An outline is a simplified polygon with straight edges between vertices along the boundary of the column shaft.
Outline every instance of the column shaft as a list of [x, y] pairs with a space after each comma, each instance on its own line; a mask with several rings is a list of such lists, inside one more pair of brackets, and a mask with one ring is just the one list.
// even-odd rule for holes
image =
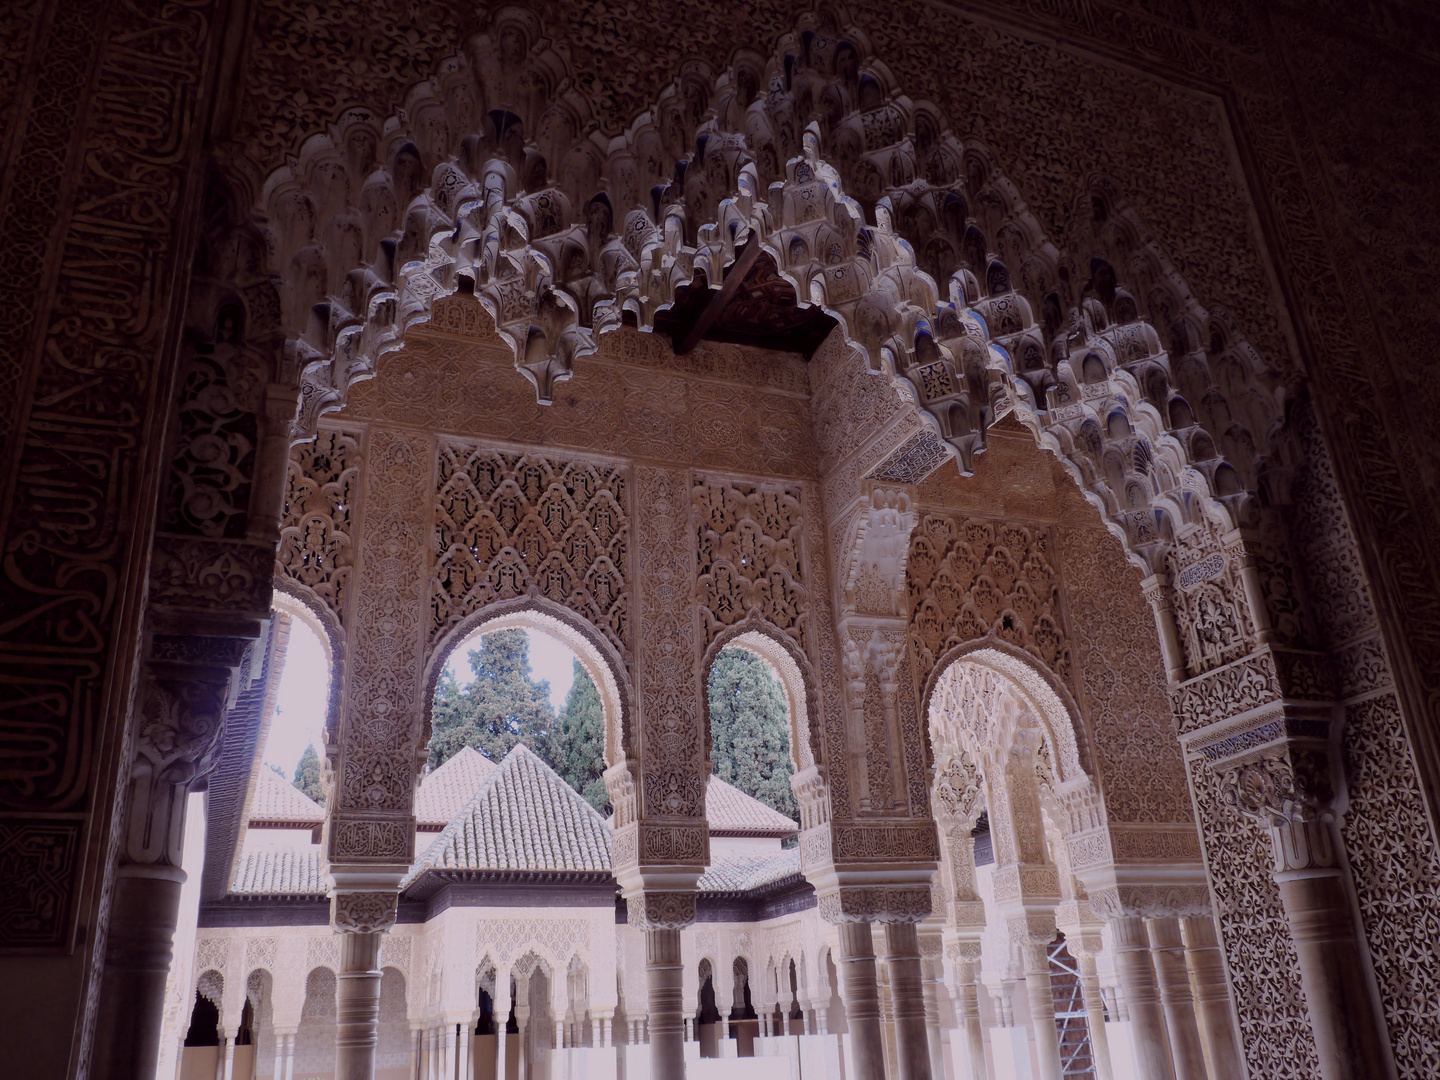
[[925, 1018], [931, 1075], [936, 1080], [944, 1080], [945, 1076], [939, 1002], [939, 985], [941, 961], [933, 957], [922, 961]]
[[1021, 948], [1025, 963], [1025, 984], [1032, 1028], [1039, 1061], [1039, 1069], [1042, 1080], [1061, 1080], [1062, 1068], [1047, 945], [1026, 943]]
[[[116, 872], [108, 935], [92, 1066], [95, 1080], [129, 1080], [133, 1077], [153, 1077], [157, 1067], [164, 1010], [165, 987], [172, 958], [172, 947], [185, 875], [177, 866], [123, 864]], [[183, 792], [178, 797], [183, 830]]]
[[1194, 1008], [1179, 921], [1173, 918], [1147, 920], [1146, 924], [1161, 1002], [1163, 1006], [1176, 1080], [1207, 1080], [1204, 1055]]
[[1214, 919], [1208, 915], [1183, 919], [1181, 923], [1182, 938], [1186, 948], [1186, 956], [1193, 982], [1198, 1020], [1211, 1074], [1214, 1078], [1243, 1075], [1232, 1005], [1226, 980]]
[[884, 1053], [880, 1021], [880, 1005], [871, 924], [864, 922], [842, 922], [837, 925], [840, 941], [840, 970], [856, 1076], [851, 1080], [885, 1080]]
[[1389, 1067], [1379, 1033], [1380, 1025], [1368, 992], [1371, 979], [1363, 964], [1348, 900], [1337, 869], [1320, 869], [1276, 873], [1280, 895], [1300, 965], [1302, 984], [1323, 1080], [1358, 1080], [1389, 1075]]
[[1083, 1002], [1086, 1010], [1089, 1033], [1097, 1080], [1114, 1080], [1114, 1074], [1105, 1022], [1105, 1006], [1093, 954], [1083, 953], [1076, 956]]
[[917, 929], [914, 923], [890, 923], [885, 925], [886, 963], [889, 976], [896, 1037], [897, 1073], [895, 1080], [931, 1080], [932, 1066], [926, 1013], [924, 984]]
[[337, 974], [336, 1007], [336, 1080], [374, 1080], [381, 982], [379, 959], [382, 932], [343, 932], [341, 936], [341, 969]]
[[964, 1043], [964, 1062], [969, 1071], [966, 1080], [988, 1080], [988, 1073], [985, 1059], [975, 961], [962, 959], [956, 962], [957, 976], [957, 987], [956, 1004], [960, 1029], [963, 1033]]
[[508, 1035], [506, 1031], [510, 1007], [508, 996], [503, 998], [497, 993], [494, 1000], [494, 1011], [496, 1034], [496, 1080], [507, 1080], [506, 1064]]
[[1154, 968], [1150, 956], [1148, 936], [1141, 917], [1124, 917], [1111, 922], [1115, 948], [1115, 966], [1126, 1002], [1132, 1028], [1132, 1036], [1139, 1073], [1144, 1080], [1174, 1080], [1173, 1066], [1165, 1029], [1165, 1021], [1156, 985]]
[[651, 1080], [684, 1080], [684, 1037], [683, 972], [681, 960], [681, 931], [677, 929], [647, 929], [646, 936], [651, 1062]]

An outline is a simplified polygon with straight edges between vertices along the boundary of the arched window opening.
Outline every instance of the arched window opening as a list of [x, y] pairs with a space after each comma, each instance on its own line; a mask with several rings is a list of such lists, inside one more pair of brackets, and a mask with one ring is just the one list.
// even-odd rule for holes
[[785, 689], [773, 665], [748, 648], [734, 647], [721, 650], [711, 667], [707, 688], [709, 693], [712, 770], [715, 775], [778, 812], [793, 818], [799, 814], [790, 779], [795, 770], [791, 741], [790, 709]]
[[283, 635], [276, 656], [277, 669], [270, 674], [275, 686], [273, 711], [262, 728], [263, 743], [260, 758], [265, 769], [289, 783], [317, 806], [325, 806], [326, 795], [322, 778], [326, 730], [330, 705], [331, 657], [329, 643], [317, 619], [305, 607], [279, 593], [274, 614], [276, 633]]
[[191, 1047], [217, 1046], [219, 1042], [218, 1032], [219, 1018], [218, 1007], [196, 990], [190, 1023], [184, 1041], [184, 1046]]
[[248, 1046], [254, 1044], [256, 1023], [255, 1012], [252, 1000], [247, 996], [242, 1009], [241, 1020], [235, 1039], [235, 1046]]
[[604, 785], [606, 722], [601, 692], [572, 647], [554, 636], [533, 627], [511, 626], [500, 628], [483, 627], [465, 638], [450, 652], [436, 681], [432, 710], [432, 730], [426, 774], [439, 770], [464, 750], [472, 750], [496, 765], [519, 744], [524, 744], [602, 814], [609, 810], [609, 798]]

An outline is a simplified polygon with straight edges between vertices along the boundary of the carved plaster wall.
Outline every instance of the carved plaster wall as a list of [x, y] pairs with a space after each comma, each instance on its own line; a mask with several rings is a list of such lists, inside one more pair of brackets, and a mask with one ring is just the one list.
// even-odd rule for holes
[[[1120, 178], [1124, 191], [1211, 311], [1228, 310], [1268, 365], [1285, 376], [1324, 371], [1316, 402], [1377, 607], [1424, 799], [1435, 801], [1437, 744], [1424, 720], [1439, 676], [1433, 470], [1435, 440], [1423, 438], [1426, 365], [1411, 363], [1428, 322], [1391, 298], [1435, 295], [1412, 281], [1431, 266], [1432, 201], [1406, 195], [1399, 173], [1427, 176], [1426, 86], [1433, 82], [1434, 20], [1409, 5], [1332, 5], [1321, 20], [1307, 7], [1228, 4], [1143, 9], [1097, 1], [1061, 9], [1045, 3], [859, 12], [862, 28], [908, 93], [930, 96], [987, 142], [1058, 249], [1067, 247], [1089, 207], [1076, 179], [1095, 171]], [[6, 845], [39, 855], [24, 863], [25, 903], [51, 913], [20, 947], [103, 941], [104, 877], [117, 838], [104, 747], [121, 744], [134, 662], [116, 642], [135, 641], [141, 591], [129, 577], [149, 546], [164, 448], [166, 383], [178, 364], [169, 299], [189, 265], [188, 225], [200, 218], [199, 134], [210, 109], [202, 94], [221, 52], [211, 4], [148, 12], [78, 2], [8, 11], [0, 89], [0, 136], [13, 162], [0, 238], [13, 257], [0, 284], [14, 318], [0, 427], [6, 463], [5, 606], [21, 616], [7, 624], [7, 715], [54, 730], [67, 761], [62, 788], [7, 788]], [[409, 88], [433, 76], [489, 13], [428, 8], [414, 37], [394, 33], [413, 13], [378, 5], [358, 28], [349, 10], [276, 0], [258, 5], [238, 94], [214, 118], [233, 178], [257, 194], [267, 173], [352, 105], [382, 118], [410, 105]], [[566, 49], [573, 88], [611, 134], [655, 102], [679, 55], [713, 56], [717, 70], [736, 48], [753, 49], [756, 70], [797, 16], [790, 8], [696, 9], [675, 23], [672, 9], [637, 3], [616, 12], [542, 5], [518, 40], [523, 56], [545, 30]], [[267, 607], [270, 557], [216, 561], [200, 540], [162, 550], [172, 598], [212, 578], [263, 612]], [[59, 468], [74, 474], [103, 513], [71, 521], [46, 478]], [[280, 306], [260, 287], [247, 301], [247, 327], [276, 328]], [[1356, 93], [1334, 70], [1377, 70], [1383, 62], [1391, 81]], [[32, 711], [34, 656], [64, 658], [46, 669], [47, 712]], [[542, 81], [524, 83], [527, 130], [538, 130]], [[446, 143], [432, 109], [415, 110], [432, 146]], [[124, 264], [102, 281], [89, 268], [98, 249]], [[963, 43], [941, 64], [916, 39]], [[99, 839], [83, 859], [75, 840], [93, 815]], [[38, 809], [61, 814], [42, 827], [26, 823]], [[1034, 145], [1057, 147], [1055, 158], [1032, 155]], [[844, 25], [827, 12], [822, 33]]]

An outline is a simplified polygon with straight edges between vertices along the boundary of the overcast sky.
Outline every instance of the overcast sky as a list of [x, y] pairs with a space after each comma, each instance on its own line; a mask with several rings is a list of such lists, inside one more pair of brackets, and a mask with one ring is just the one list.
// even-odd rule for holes
[[[322, 728], [328, 693], [327, 666], [323, 649], [312, 628], [297, 618], [292, 623], [286, 661], [277, 692], [276, 711], [262, 760], [279, 766], [288, 778], [293, 777], [295, 768], [307, 745], [313, 742], [319, 752], [323, 752]], [[541, 632], [529, 630], [532, 677], [550, 681], [550, 699], [557, 712], [562, 707], [573, 680], [573, 652], [557, 639]], [[474, 678], [468, 663], [468, 651], [479, 647], [480, 634], [461, 643], [451, 655], [446, 667], [463, 686]]]

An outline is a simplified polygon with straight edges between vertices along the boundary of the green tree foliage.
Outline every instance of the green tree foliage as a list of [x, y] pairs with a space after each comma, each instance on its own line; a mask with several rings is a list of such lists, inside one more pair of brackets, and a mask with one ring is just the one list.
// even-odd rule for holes
[[790, 756], [787, 703], [782, 685], [767, 663], [745, 649], [733, 648], [721, 651], [712, 666], [708, 686], [714, 773], [725, 781], [785, 815], [798, 820], [798, 808], [789, 780], [794, 768]]
[[573, 663], [573, 681], [556, 726], [556, 735], [552, 742], [553, 757], [546, 762], [571, 786], [602, 814], [608, 811], [609, 801], [603, 780], [604, 760], [604, 721], [602, 703], [597, 688], [577, 658]]
[[325, 802], [325, 796], [321, 782], [320, 760], [313, 743], [308, 745], [297, 764], [292, 785], [315, 802], [323, 806]]
[[520, 741], [548, 762], [551, 757], [551, 740], [556, 718], [549, 700], [549, 682], [531, 679], [528, 633], [521, 629], [496, 631], [483, 636], [479, 648], [469, 652], [468, 659], [475, 678], [463, 688], [448, 672], [443, 674], [436, 691], [432, 714], [433, 730], [428, 764], [437, 768], [467, 744], [497, 763]]

